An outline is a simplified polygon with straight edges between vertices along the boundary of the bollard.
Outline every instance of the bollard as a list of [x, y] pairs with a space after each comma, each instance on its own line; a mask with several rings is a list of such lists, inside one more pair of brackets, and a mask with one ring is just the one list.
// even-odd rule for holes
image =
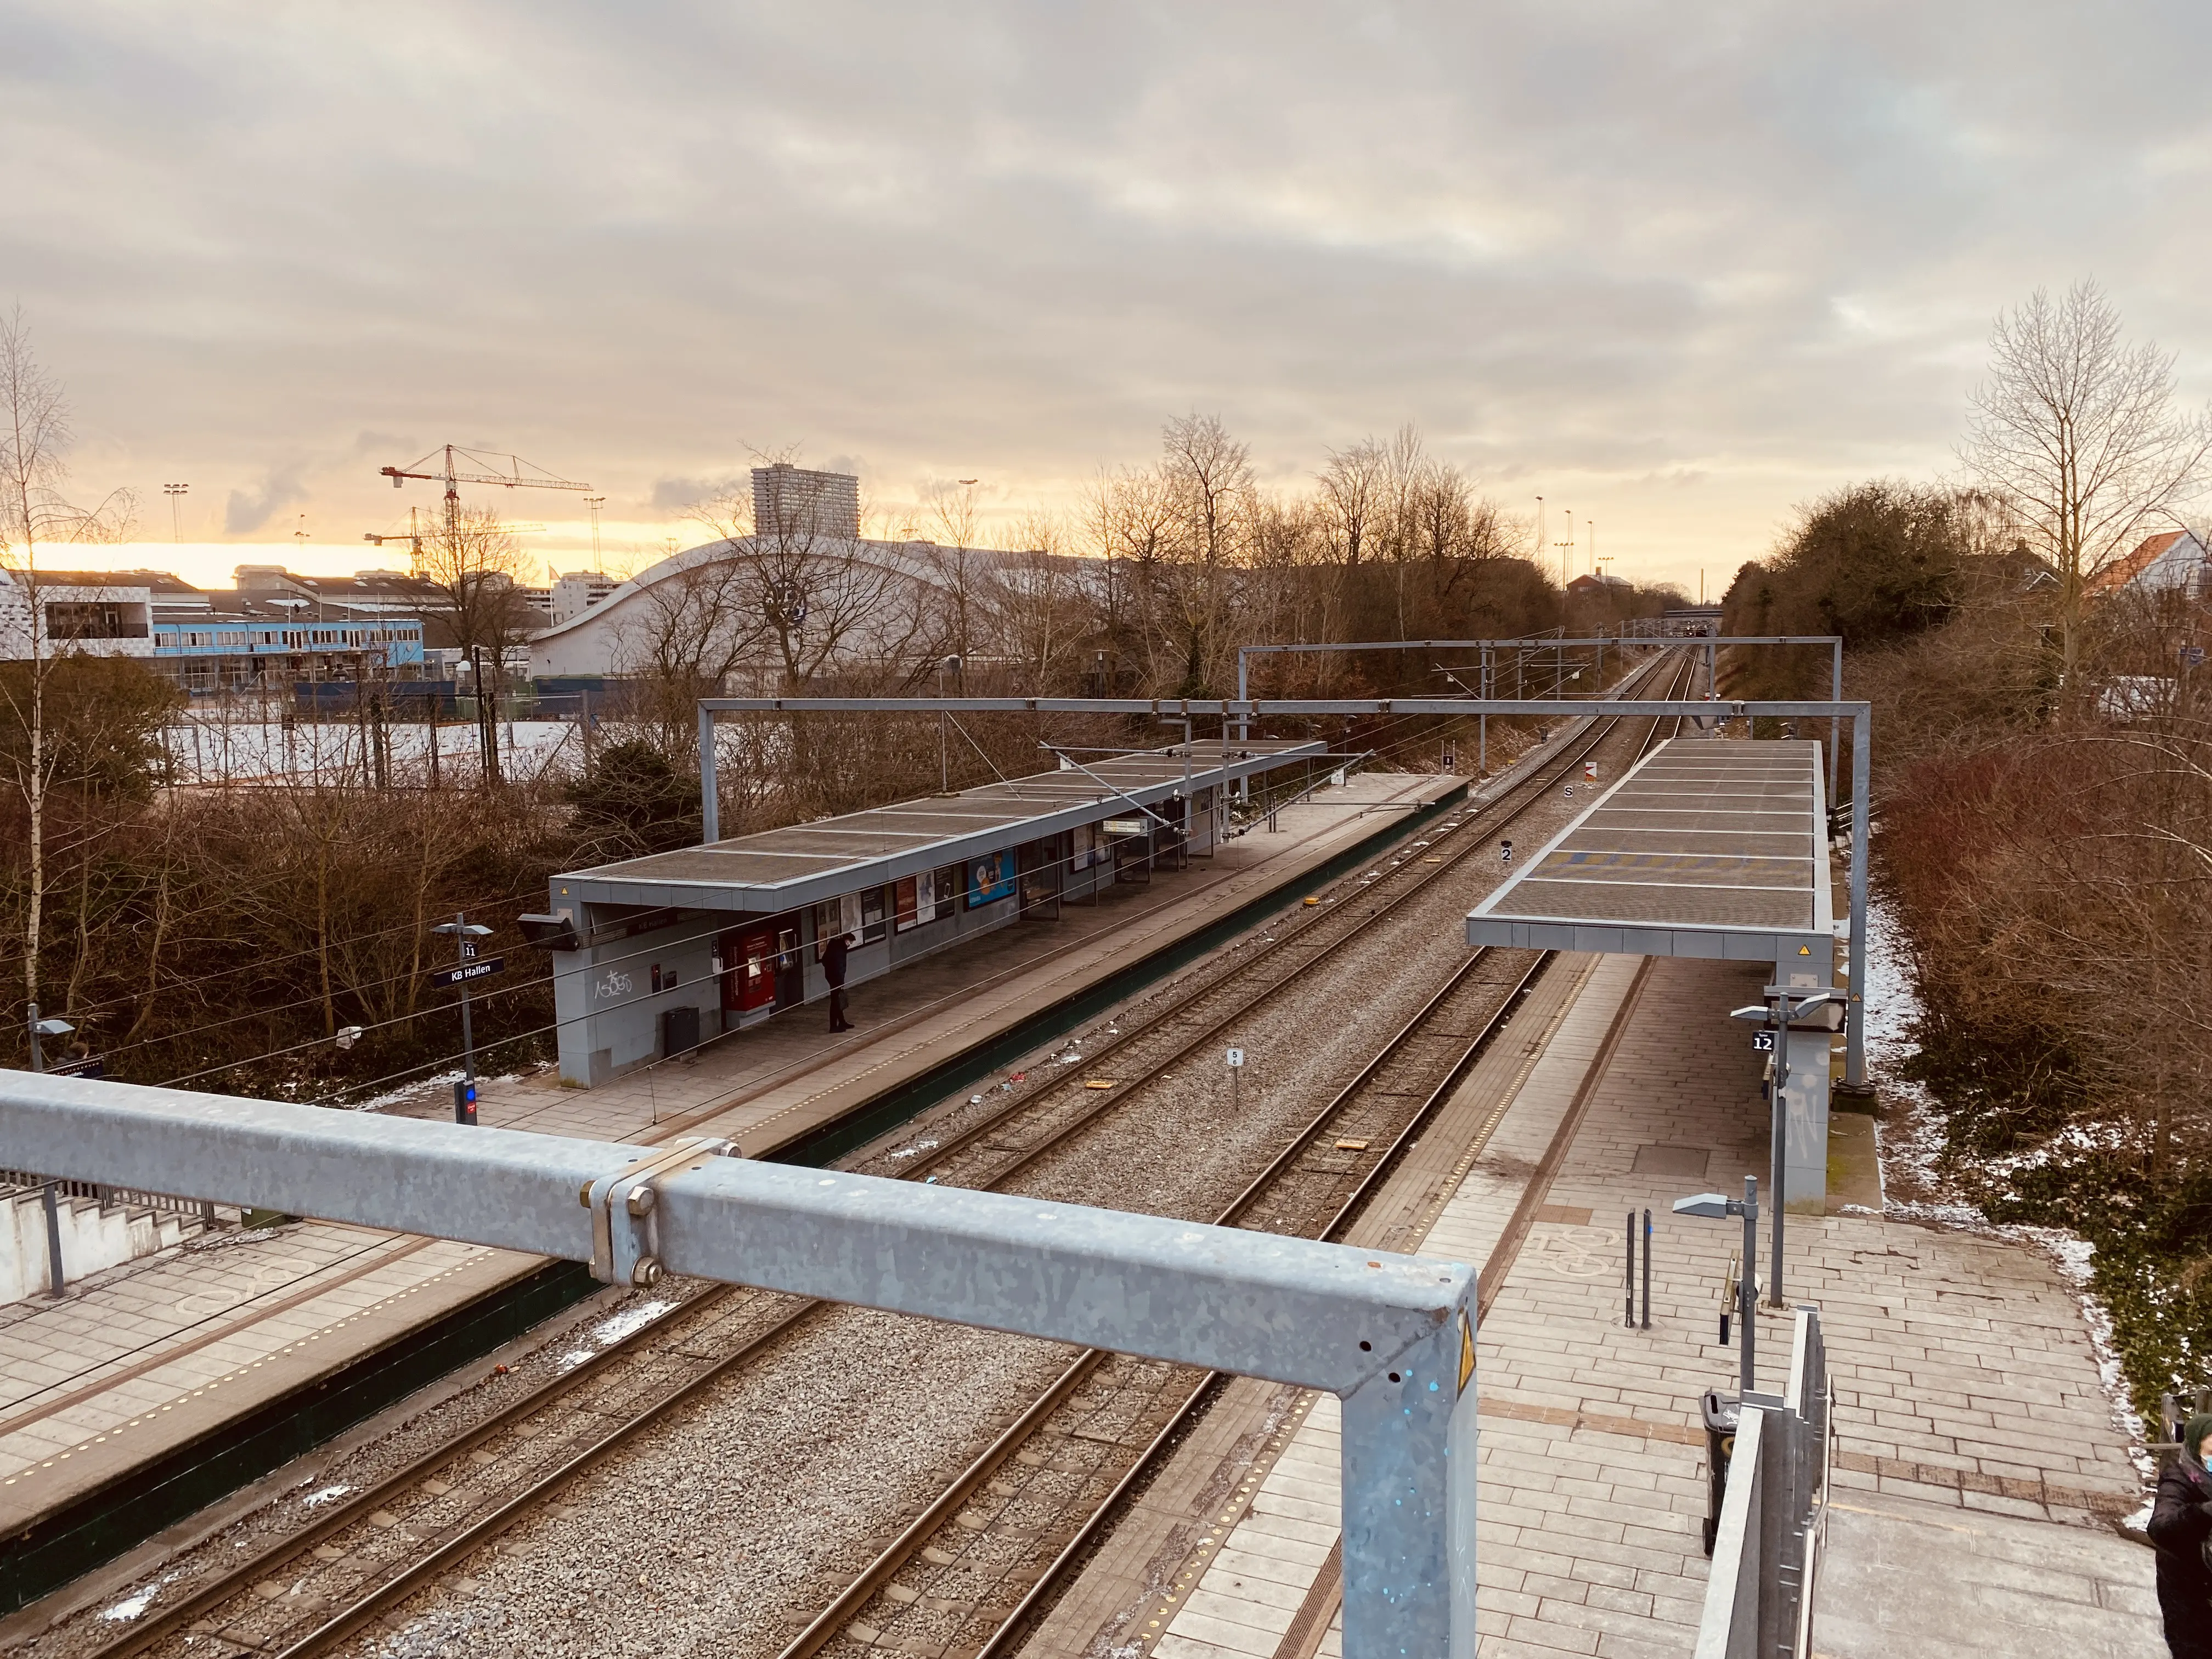
[[1643, 1213], [1643, 1285], [1641, 1328], [1645, 1330], [1650, 1329], [1650, 1306], [1653, 1228], [1652, 1212], [1647, 1207]]
[[1635, 1211], [1628, 1211], [1625, 1237], [1626, 1260], [1626, 1309], [1624, 1324], [1628, 1329], [1636, 1328], [1636, 1267]]

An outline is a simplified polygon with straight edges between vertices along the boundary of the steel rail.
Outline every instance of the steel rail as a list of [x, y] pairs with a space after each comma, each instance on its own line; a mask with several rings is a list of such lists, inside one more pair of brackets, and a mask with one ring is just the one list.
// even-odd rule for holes
[[[1212, 1372], [1203, 1377], [1034, 1583], [975, 1654], [973, 1659], [1006, 1659], [1015, 1640], [1030, 1633], [1030, 1622], [1054, 1597], [1094, 1542], [1116, 1520], [1126, 1500], [1179, 1442], [1180, 1435], [1204, 1413], [1226, 1380], [1225, 1374]], [[1385, 1154], [1374, 1164], [1316, 1237], [1330, 1239], [1347, 1224], [1385, 1178], [1472, 1062], [1474, 1052], [1471, 1050], [1404, 1126]], [[1501, 1023], [1553, 956], [1546, 952], [1502, 1005], [1496, 1018]], [[1647, 753], [1656, 742], [1662, 719], [1655, 719], [1638, 754]], [[1482, 1306], [1486, 1310], [1497, 1291], [1486, 1273]], [[1295, 1149], [1279, 1158], [1269, 1172], [1290, 1162]], [[1257, 1192], [1267, 1178], [1265, 1175], [1247, 1191], [1248, 1198]], [[1677, 715], [1670, 736], [1679, 734], [1682, 717]], [[1482, 1137], [1484, 1143], [1498, 1126], [1493, 1121]], [[1691, 661], [1683, 672], [1693, 674], [1696, 663]]]
[[[1085, 1350], [1016, 1421], [780, 1652], [776, 1659], [811, 1659], [913, 1559], [941, 1526], [1039, 1428], [1059, 1403], [1108, 1356], [1106, 1350]], [[1469, 981], [1492, 953], [1487, 946], [1473, 953], [1317, 1114], [1299, 1128], [1258, 1178], [1247, 1185], [1213, 1219], [1214, 1225], [1233, 1225], [1318, 1138], [1331, 1120], [1340, 1115]], [[1552, 953], [1547, 952], [1520, 976], [1414, 1113], [1414, 1121], [1426, 1121], [1502, 1027]], [[1170, 1420], [1176, 1423], [1220, 1374], [1209, 1372]], [[1363, 1196], [1386, 1161], [1379, 1159], [1358, 1187]], [[1348, 1211], [1341, 1205], [1328, 1224], [1334, 1226]], [[1402, 1132], [1389, 1151], [1395, 1152], [1405, 1138]]]

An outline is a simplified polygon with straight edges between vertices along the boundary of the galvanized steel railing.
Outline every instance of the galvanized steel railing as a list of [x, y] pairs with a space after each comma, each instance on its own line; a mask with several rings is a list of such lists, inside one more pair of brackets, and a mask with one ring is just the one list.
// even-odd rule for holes
[[1753, 1395], [1742, 1401], [1696, 1650], [1697, 1659], [1808, 1659], [1820, 1553], [1825, 1540], [1832, 1440], [1832, 1386], [1817, 1310], [1798, 1308], [1787, 1391], [1783, 1396]]

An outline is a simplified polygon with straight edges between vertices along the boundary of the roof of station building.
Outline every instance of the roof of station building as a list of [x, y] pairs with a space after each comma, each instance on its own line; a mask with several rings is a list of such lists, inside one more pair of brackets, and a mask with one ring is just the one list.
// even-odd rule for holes
[[768, 912], [793, 909], [1111, 817], [1139, 816], [1136, 805], [1152, 807], [1185, 787], [1200, 790], [1326, 755], [1326, 741], [1236, 740], [1227, 752], [1200, 739], [1186, 762], [1181, 748], [1082, 760], [1080, 765], [611, 864], [554, 878], [555, 900]]
[[1772, 960], [1784, 945], [1832, 935], [1820, 745], [1805, 741], [1730, 741], [1693, 737], [1662, 743], [1467, 917], [1469, 944]]

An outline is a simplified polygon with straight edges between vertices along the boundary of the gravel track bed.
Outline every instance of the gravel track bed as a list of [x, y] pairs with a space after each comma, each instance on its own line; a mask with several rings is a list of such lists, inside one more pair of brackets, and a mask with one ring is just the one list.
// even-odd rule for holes
[[[356, 1638], [340, 1650], [395, 1656], [496, 1652], [771, 1654], [1045, 1387], [1073, 1355], [1060, 1346], [842, 1307], [819, 1314], [742, 1374], [722, 1379], [568, 1486], [560, 1504], [523, 1518], [458, 1574], [416, 1593], [387, 1629]], [[1252, 1056], [1227, 1133], [1229, 1083], [1212, 1045], [1141, 1094], [1142, 1110], [1116, 1110], [1112, 1131], [1038, 1160], [1014, 1189], [1164, 1214], [1212, 1214], [1419, 1006], [1466, 954], [1459, 920], [1501, 873], [1478, 853], [1370, 932], [1299, 969], [1297, 984], [1234, 1028]], [[318, 1484], [366, 1485], [550, 1376], [575, 1346], [559, 1340], [324, 1469]], [[1067, 1047], [1078, 1054], [1122, 1025], [1183, 1001], [1237, 962], [1232, 945], [1145, 994]], [[301, 1494], [290, 1493], [163, 1570], [188, 1572], [296, 1525]], [[1005, 1104], [996, 1093], [937, 1109], [894, 1146], [860, 1155], [855, 1167], [896, 1174], [901, 1152]], [[1568, 819], [1577, 805], [1556, 789], [1513, 823], [1516, 843], [1533, 849]], [[27, 1647], [38, 1655], [74, 1656], [116, 1632], [94, 1617], [76, 1619]], [[1609, 778], [1634, 757], [1642, 722], [1632, 733], [1616, 730], [1595, 751]], [[1363, 871], [1335, 889], [1345, 908], [1358, 907]], [[1030, 1139], [1030, 1127], [1011, 1121], [986, 1139]], [[237, 1651], [204, 1637], [184, 1652]]]
[[[572, 1494], [563, 1516], [533, 1516], [510, 1530], [495, 1567], [480, 1553], [471, 1572], [418, 1593], [398, 1613], [404, 1628], [337, 1650], [394, 1659], [518, 1650], [546, 1654], [712, 1652], [769, 1659], [1066, 1367], [1073, 1352], [1055, 1345], [842, 1308], [782, 1345], [774, 1360], [672, 1413], [574, 1490], [623, 1493], [603, 1504]], [[1479, 854], [1357, 940], [1300, 970], [1297, 987], [1255, 1013], [1246, 1047], [1292, 1056], [1246, 1096], [1233, 1135], [1218, 1134], [1229, 1087], [1212, 1054], [1146, 1092], [1146, 1111], [1036, 1165], [1015, 1189], [1169, 1214], [1212, 1214], [1413, 1014], [1466, 955], [1461, 918], [1503, 875]], [[628, 1495], [665, 1486], [706, 1553], [686, 1565], [655, 1530], [641, 1546], [599, 1511], [662, 1513], [662, 1500]], [[1574, 815], [1576, 802], [1556, 789], [1514, 822], [1516, 844], [1538, 845]], [[1093, 1028], [1097, 1033], [1189, 998], [1204, 963]], [[1615, 731], [1595, 751], [1607, 776], [1634, 757], [1643, 732]], [[1343, 904], [1358, 905], [1362, 875], [1391, 868], [1389, 857], [1346, 879]], [[1198, 1144], [1207, 1133], [1242, 1151], [1241, 1167]], [[1173, 1121], [1132, 1150], [1130, 1123]], [[866, 1161], [896, 1171], [896, 1149]], [[788, 1439], [797, 1424], [808, 1436], [796, 1455]], [[695, 1458], [717, 1462], [712, 1481], [698, 1473]], [[991, 1136], [1030, 1137], [1012, 1121]]]

